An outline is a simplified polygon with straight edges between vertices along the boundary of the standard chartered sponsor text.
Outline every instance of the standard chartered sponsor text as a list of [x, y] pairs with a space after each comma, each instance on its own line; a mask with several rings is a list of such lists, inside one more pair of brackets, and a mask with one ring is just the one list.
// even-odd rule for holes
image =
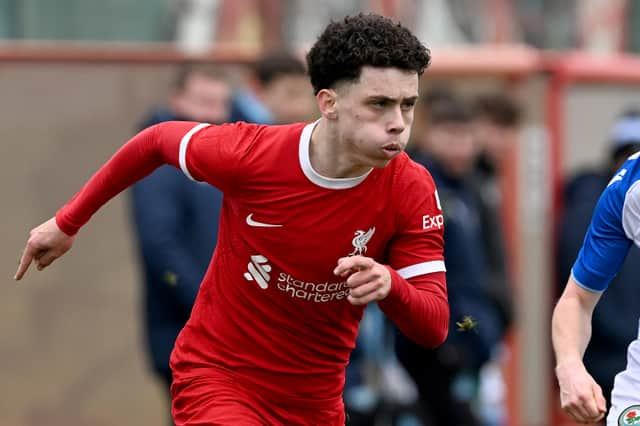
[[299, 280], [284, 272], [280, 272], [278, 279], [277, 286], [278, 290], [285, 292], [292, 298], [301, 299], [318, 303], [324, 303], [336, 300], [340, 300], [346, 298], [349, 293], [349, 289], [346, 285], [346, 281], [336, 282], [329, 282], [315, 283]]

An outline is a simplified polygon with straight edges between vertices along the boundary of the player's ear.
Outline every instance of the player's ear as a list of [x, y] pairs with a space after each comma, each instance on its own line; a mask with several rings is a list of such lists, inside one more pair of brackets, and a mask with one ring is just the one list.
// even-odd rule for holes
[[316, 96], [316, 97], [321, 114], [328, 119], [333, 120], [337, 119], [337, 110], [336, 106], [337, 102], [337, 94], [335, 90], [329, 89], [321, 89]]

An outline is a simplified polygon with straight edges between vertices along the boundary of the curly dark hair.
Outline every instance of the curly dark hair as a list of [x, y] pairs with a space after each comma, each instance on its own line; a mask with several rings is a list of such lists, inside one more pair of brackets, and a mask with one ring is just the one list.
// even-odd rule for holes
[[392, 67], [415, 72], [421, 76], [430, 63], [431, 55], [429, 50], [404, 26], [380, 15], [362, 14], [348, 16], [340, 21], [330, 23], [307, 54], [308, 73], [316, 95], [322, 89], [333, 87], [339, 81], [354, 81], [358, 79], [364, 66], [381, 67]]

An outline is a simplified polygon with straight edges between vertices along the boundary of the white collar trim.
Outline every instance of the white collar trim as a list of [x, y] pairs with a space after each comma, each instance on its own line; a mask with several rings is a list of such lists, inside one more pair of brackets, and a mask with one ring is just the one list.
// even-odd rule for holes
[[299, 149], [299, 159], [302, 170], [305, 176], [314, 184], [323, 188], [330, 189], [345, 189], [352, 188], [363, 182], [373, 169], [360, 176], [347, 178], [331, 178], [323, 176], [314, 170], [311, 164], [309, 153], [311, 137], [314, 129], [320, 120], [318, 120], [305, 126], [300, 136]]

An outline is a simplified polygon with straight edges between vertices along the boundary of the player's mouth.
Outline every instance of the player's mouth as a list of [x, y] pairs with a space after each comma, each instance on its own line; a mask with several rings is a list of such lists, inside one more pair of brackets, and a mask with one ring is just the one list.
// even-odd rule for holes
[[391, 143], [393, 144], [388, 144], [382, 147], [382, 149], [385, 154], [388, 158], [394, 157], [402, 151], [402, 149], [401, 145], [396, 143]]

